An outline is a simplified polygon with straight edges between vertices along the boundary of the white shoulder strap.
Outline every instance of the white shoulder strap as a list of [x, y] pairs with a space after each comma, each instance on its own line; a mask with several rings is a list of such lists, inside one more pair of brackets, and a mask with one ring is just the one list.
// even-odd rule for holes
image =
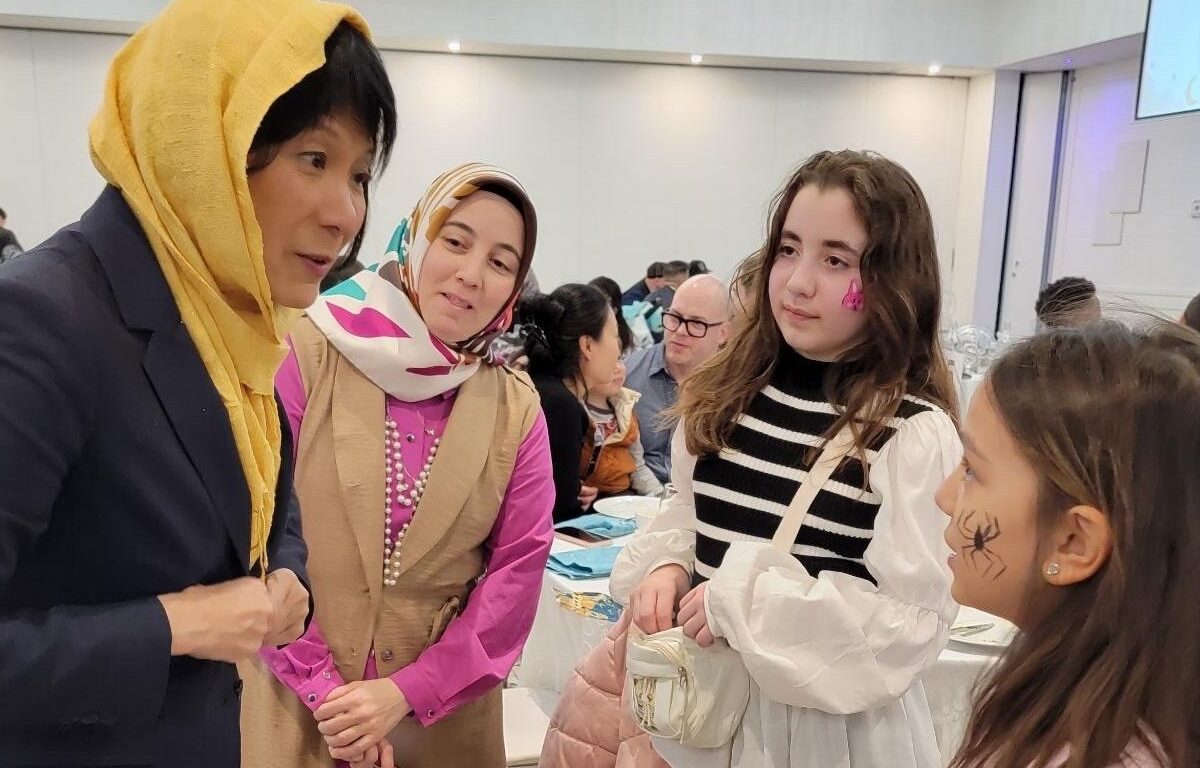
[[841, 461], [854, 448], [852, 432], [848, 423], [828, 442], [820, 455], [802, 482], [784, 515], [772, 540], [772, 545], [778, 550], [786, 554], [790, 554], [808, 511], [817, 494], [828, 480]]

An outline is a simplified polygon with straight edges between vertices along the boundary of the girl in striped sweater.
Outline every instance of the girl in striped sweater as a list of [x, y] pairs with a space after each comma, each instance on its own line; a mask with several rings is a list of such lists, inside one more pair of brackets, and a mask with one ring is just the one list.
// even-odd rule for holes
[[[919, 187], [905, 169], [875, 154], [820, 152], [802, 165], [775, 200], [762, 257], [754, 266], [750, 314], [731, 343], [683, 384], [680, 400], [681, 423], [673, 439], [673, 481], [679, 492], [657, 520], [622, 552], [612, 578], [613, 595], [627, 602], [635, 624], [646, 633], [680, 625], [703, 646], [720, 639], [739, 652], [751, 676], [751, 699], [734, 742], [722, 749], [702, 750], [655, 738], [655, 747], [673, 766], [801, 768], [932, 768], [940, 763], [929, 707], [919, 677], [943, 649], [957, 608], [950, 596], [943, 523], [933, 498], [940, 481], [960, 460], [954, 388], [938, 342], [940, 284], [931, 215]], [[788, 556], [770, 546], [781, 517], [822, 447], [846, 423], [856, 443], [818, 494]]]

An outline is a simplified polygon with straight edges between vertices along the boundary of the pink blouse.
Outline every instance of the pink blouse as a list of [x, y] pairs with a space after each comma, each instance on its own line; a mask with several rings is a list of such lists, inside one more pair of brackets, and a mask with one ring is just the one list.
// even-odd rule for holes
[[[414, 662], [390, 675], [423, 725], [431, 725], [503, 682], [517, 659], [532, 626], [543, 575], [553, 537], [551, 514], [555, 493], [545, 417], [540, 414], [518, 450], [512, 476], [487, 543], [486, 575], [473, 590], [462, 613], [450, 623], [441, 639], [421, 653]], [[281, 649], [265, 648], [259, 653], [278, 679], [297, 694], [310, 710], [316, 710], [331, 691], [344, 684], [333, 662], [331, 653], [315, 617], [303, 637]], [[407, 468], [422, 468], [434, 440], [442, 436], [457, 394], [453, 391], [418, 403], [405, 403], [387, 396], [386, 411], [399, 430], [402, 464]], [[276, 385], [294, 435], [298, 436], [307, 399], [294, 352], [289, 354], [277, 376]], [[412, 516], [411, 510], [395, 504], [392, 516], [393, 536]], [[368, 656], [362, 679], [378, 678], [373, 649]], [[385, 533], [380, 525], [380, 546]], [[375, 509], [362, 512], [375, 516]]]

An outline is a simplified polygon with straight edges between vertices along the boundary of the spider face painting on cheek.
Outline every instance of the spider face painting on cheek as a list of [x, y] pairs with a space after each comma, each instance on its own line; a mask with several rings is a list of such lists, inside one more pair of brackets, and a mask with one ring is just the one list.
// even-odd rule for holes
[[965, 509], [956, 521], [957, 530], [968, 543], [961, 547], [961, 555], [964, 561], [983, 578], [998, 579], [1007, 569], [1007, 565], [999, 554], [990, 546], [1002, 533], [999, 520], [992, 514], [985, 512], [981, 513], [974, 509]]

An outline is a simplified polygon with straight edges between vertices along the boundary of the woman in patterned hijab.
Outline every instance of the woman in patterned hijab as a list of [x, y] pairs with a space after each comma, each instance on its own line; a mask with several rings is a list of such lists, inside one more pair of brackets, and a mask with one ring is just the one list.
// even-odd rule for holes
[[431, 185], [410, 216], [399, 224], [383, 261], [327, 291], [298, 326], [277, 384], [297, 439], [297, 489], [307, 541], [316, 615], [304, 637], [286, 648], [266, 651], [247, 683], [244, 725], [262, 751], [244, 755], [245, 764], [265, 767], [328, 766], [330, 757], [356, 764], [391, 759], [407, 768], [450, 765], [505, 766], [499, 691], [530, 630], [552, 534], [550, 513], [554, 495], [547, 433], [536, 392], [526, 377], [489, 363], [488, 344], [508, 327], [533, 255], [537, 227], [533, 207], [519, 181], [499, 169], [473, 163], [446, 172]]

